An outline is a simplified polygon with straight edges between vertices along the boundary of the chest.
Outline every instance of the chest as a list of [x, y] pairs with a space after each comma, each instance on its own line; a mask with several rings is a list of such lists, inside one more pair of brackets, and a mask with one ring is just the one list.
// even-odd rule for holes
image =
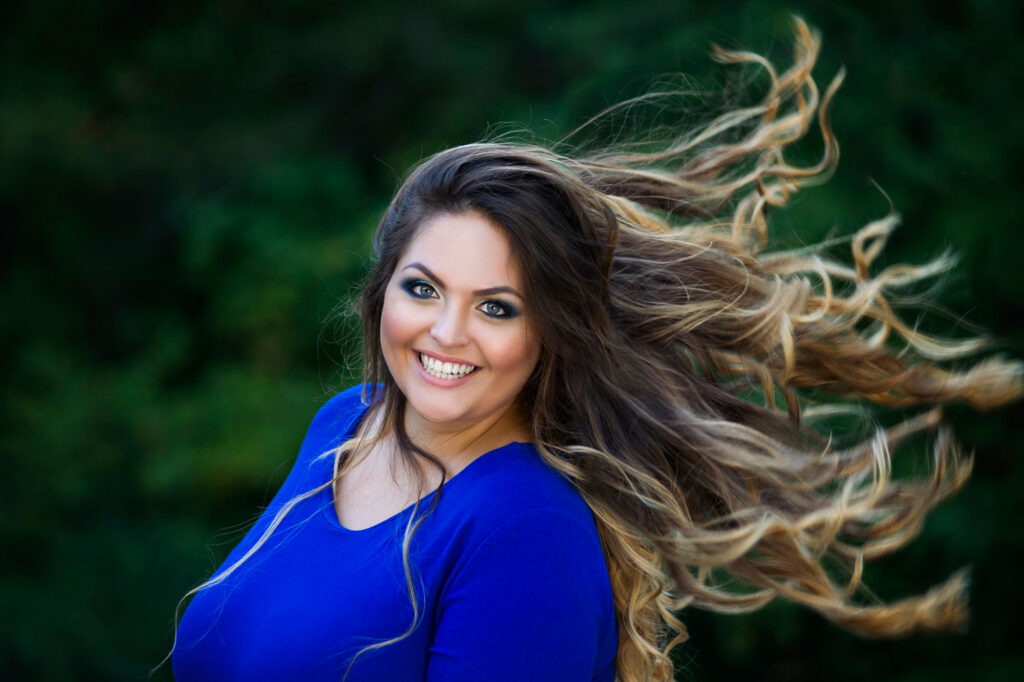
[[[348, 533], [329, 524], [324, 515], [334, 514], [330, 507], [317, 509], [317, 516], [280, 530], [280, 543], [273, 540], [226, 582], [199, 594], [190, 605], [178, 633], [183, 646], [174, 654], [177, 680], [340, 680], [353, 656], [369, 644], [395, 638], [408, 630], [415, 616], [407, 587], [400, 547], [394, 535], [401, 532], [401, 524], [385, 524], [366, 533]], [[432, 628], [419, 626], [410, 636], [386, 648], [386, 656], [372, 650], [362, 653], [347, 682], [376, 679], [423, 679]], [[417, 604], [428, 625], [441, 577], [427, 570]]]
[[385, 456], [378, 452], [352, 454], [356, 459], [333, 486], [333, 507], [339, 524], [344, 528], [354, 531], [365, 530], [392, 518], [413, 504], [436, 486], [436, 476], [425, 475], [423, 491], [414, 473], [400, 460], [392, 456]]

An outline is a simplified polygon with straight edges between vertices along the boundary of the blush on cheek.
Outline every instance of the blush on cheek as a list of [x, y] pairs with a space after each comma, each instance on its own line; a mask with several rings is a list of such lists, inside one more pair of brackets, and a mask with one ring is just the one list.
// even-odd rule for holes
[[389, 371], [394, 378], [400, 372], [401, 356], [400, 350], [403, 346], [406, 331], [402, 316], [395, 312], [393, 302], [389, 300], [391, 293], [390, 290], [386, 296], [381, 316], [380, 329], [380, 346]]

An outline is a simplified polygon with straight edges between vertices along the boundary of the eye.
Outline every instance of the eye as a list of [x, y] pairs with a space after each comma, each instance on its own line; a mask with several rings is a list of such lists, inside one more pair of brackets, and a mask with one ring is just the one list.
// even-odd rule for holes
[[477, 308], [486, 315], [493, 318], [508, 318], [515, 317], [519, 314], [517, 309], [513, 306], [505, 302], [497, 300], [489, 300], [484, 302]]
[[429, 283], [421, 279], [410, 279], [402, 282], [401, 286], [409, 295], [415, 298], [422, 299], [435, 298], [437, 295], [436, 289]]

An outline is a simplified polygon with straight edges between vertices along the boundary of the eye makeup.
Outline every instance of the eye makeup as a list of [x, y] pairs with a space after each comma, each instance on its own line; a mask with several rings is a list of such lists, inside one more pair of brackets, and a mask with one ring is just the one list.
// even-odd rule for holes
[[[514, 304], [498, 299], [487, 299], [476, 308], [485, 315], [493, 319], [510, 319], [520, 316], [520, 310]], [[437, 297], [437, 290], [434, 285], [421, 278], [408, 278], [400, 282], [401, 288], [410, 296], [416, 299], [425, 300]]]
[[491, 299], [483, 302], [478, 308], [487, 316], [493, 318], [503, 318], [508, 319], [516, 317], [520, 314], [519, 310], [511, 304], [500, 300]]
[[417, 278], [409, 278], [402, 281], [400, 285], [404, 291], [414, 298], [421, 299], [427, 299], [435, 297], [436, 293], [435, 287], [425, 280]]

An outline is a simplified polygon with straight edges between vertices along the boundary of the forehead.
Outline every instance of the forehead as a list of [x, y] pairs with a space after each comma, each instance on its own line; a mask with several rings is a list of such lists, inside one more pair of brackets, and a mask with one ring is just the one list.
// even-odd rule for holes
[[520, 288], [521, 280], [519, 271], [503, 229], [478, 212], [466, 212], [457, 214], [441, 214], [426, 221], [419, 227], [397, 266], [399, 270], [414, 262], [423, 264], [453, 288], [465, 285], [475, 289], [506, 285]]

